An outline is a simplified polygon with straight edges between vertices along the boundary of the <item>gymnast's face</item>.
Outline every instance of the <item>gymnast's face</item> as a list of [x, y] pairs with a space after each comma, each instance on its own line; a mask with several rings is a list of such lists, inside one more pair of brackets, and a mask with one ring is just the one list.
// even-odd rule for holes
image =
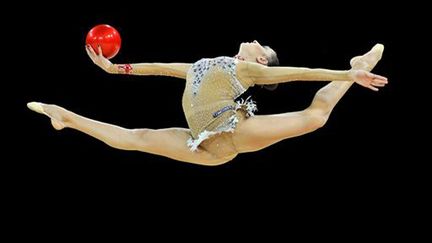
[[252, 62], [261, 63], [259, 64], [267, 65], [268, 63], [269, 57], [276, 53], [269, 47], [265, 46], [265, 47], [261, 45], [258, 41], [254, 40], [253, 42], [245, 42], [241, 43], [238, 54], [235, 57], [241, 60]]

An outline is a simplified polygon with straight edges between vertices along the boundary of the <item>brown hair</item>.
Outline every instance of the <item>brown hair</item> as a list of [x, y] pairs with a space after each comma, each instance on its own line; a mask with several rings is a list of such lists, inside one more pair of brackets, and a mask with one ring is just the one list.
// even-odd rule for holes
[[[265, 49], [270, 50], [271, 50], [271, 53], [268, 57], [267, 55], [267, 59], [268, 61], [267, 66], [278, 66], [279, 64], [279, 60], [277, 56], [277, 53], [272, 49], [268, 46], [263, 46]], [[262, 87], [268, 90], [272, 91], [276, 89], [278, 85], [277, 82], [276, 84], [264, 85], [262, 85]]]

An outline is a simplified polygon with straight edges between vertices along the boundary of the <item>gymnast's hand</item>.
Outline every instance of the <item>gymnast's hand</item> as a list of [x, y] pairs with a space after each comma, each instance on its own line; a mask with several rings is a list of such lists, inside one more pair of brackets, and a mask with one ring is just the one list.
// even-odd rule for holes
[[362, 70], [352, 69], [349, 74], [352, 80], [362, 86], [370, 89], [374, 91], [378, 91], [378, 87], [383, 87], [388, 83], [387, 78], [382, 76], [371, 73], [367, 71]]
[[102, 50], [100, 46], [98, 46], [98, 53], [100, 54], [97, 54], [91, 46], [92, 45], [86, 45], [85, 48], [88, 55], [93, 62], [95, 64], [104, 70], [109, 73], [113, 73], [111, 72], [114, 66], [109, 60], [102, 55]]

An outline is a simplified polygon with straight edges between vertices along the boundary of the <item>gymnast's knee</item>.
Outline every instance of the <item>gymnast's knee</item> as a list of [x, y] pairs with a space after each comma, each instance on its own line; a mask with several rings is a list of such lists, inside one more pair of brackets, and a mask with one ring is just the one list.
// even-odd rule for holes
[[319, 110], [313, 109], [307, 109], [303, 112], [304, 114], [307, 127], [308, 125], [308, 130], [309, 130], [313, 131], [323, 127], [326, 123], [328, 119], [329, 115], [329, 113], [326, 113]]

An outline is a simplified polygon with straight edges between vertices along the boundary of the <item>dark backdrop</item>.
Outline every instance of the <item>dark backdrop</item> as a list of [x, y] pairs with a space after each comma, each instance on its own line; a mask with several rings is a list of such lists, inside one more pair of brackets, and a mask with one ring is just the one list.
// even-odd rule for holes
[[[168, 10], [153, 7], [129, 9], [111, 7], [86, 9], [84, 5], [79, 11], [41, 11], [32, 16], [21, 16], [28, 23], [18, 31], [25, 35], [18, 59], [28, 65], [16, 72], [19, 79], [14, 88], [14, 123], [20, 129], [5, 131], [12, 134], [10, 141], [13, 151], [15, 180], [31, 191], [37, 189], [54, 194], [85, 193], [91, 194], [104, 190], [132, 190], [141, 194], [149, 190], [163, 191], [172, 188], [183, 190], [193, 188], [197, 193], [210, 192], [198, 188], [212, 184], [210, 191], [232, 189], [256, 191], [275, 189], [281, 192], [293, 190], [313, 195], [340, 195], [352, 196], [366, 192], [378, 197], [393, 192], [404, 183], [406, 161], [395, 162], [394, 157], [404, 153], [406, 149], [402, 137], [409, 132], [404, 125], [407, 120], [400, 112], [412, 109], [407, 105], [406, 82], [402, 60], [411, 51], [401, 37], [409, 33], [415, 35], [402, 21], [396, 13], [388, 12], [383, 17], [377, 16], [367, 8], [327, 9], [316, 6], [312, 12], [307, 6], [288, 8], [273, 5], [248, 8], [214, 8], [178, 10], [175, 5]], [[241, 41], [257, 40], [275, 49], [279, 55], [281, 65], [329, 68], [334, 69], [349, 69], [349, 58], [366, 52], [376, 43], [383, 43], [386, 47], [383, 59], [373, 72], [389, 77], [390, 85], [376, 93], [355, 84], [335, 108], [326, 126], [313, 133], [283, 141], [261, 151], [240, 155], [231, 162], [218, 167], [207, 167], [178, 162], [164, 157], [138, 152], [116, 150], [84, 134], [68, 129], [58, 132], [52, 129], [48, 119], [27, 109], [26, 102], [33, 101], [57, 104], [84, 116], [130, 128], [152, 128], [185, 127], [186, 123], [180, 103], [185, 80], [166, 77], [109, 75], [93, 64], [87, 56], [83, 45], [89, 28], [102, 23], [110, 24], [119, 30], [123, 41], [121, 51], [112, 61], [116, 63], [157, 62], [194, 62], [201, 58], [235, 54]], [[314, 94], [326, 82], [294, 82], [280, 85], [273, 93], [256, 87], [247, 92], [257, 101], [260, 115], [300, 110], [308, 106]]]

